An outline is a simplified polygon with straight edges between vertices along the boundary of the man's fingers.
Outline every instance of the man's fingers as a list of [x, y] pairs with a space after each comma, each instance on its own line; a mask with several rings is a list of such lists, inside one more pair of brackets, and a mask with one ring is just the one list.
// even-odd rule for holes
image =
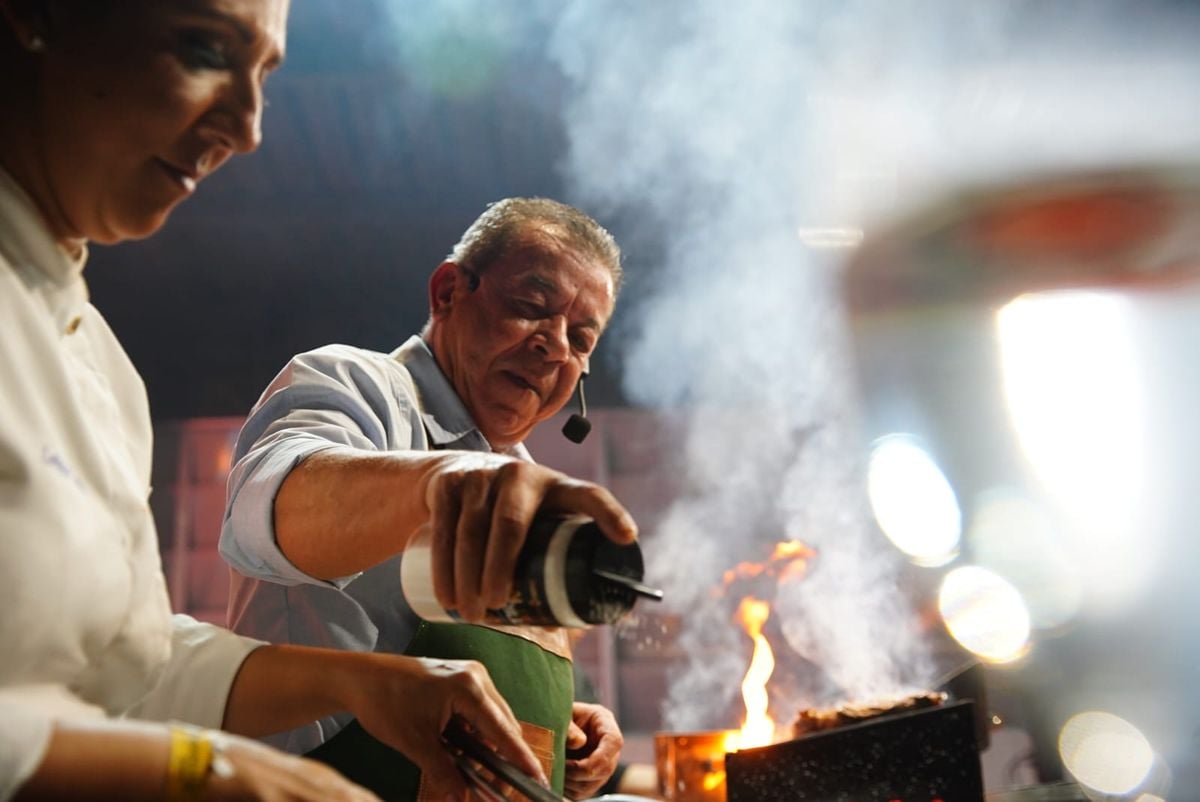
[[[599, 705], [577, 702], [572, 707], [572, 725], [585, 735], [587, 751], [583, 758], [567, 761], [567, 778], [577, 786], [593, 790], [609, 778], [616, 769], [623, 743], [619, 727], [611, 711]], [[571, 729], [567, 735], [569, 742]]]
[[583, 748], [587, 743], [588, 739], [586, 733], [573, 721], [569, 723], [566, 739], [566, 748], [573, 750], [577, 750]]
[[460, 513], [460, 487], [463, 477], [447, 475], [438, 481], [432, 506], [431, 523], [431, 565], [435, 595], [442, 608], [448, 610], [458, 607], [455, 592], [454, 560], [457, 530]]
[[579, 800], [586, 799], [592, 795], [592, 791], [595, 790], [593, 783], [588, 783], [564, 782], [564, 791], [568, 799], [575, 800]]
[[514, 569], [534, 515], [541, 508], [586, 515], [594, 519], [602, 532], [613, 542], [625, 544], [635, 542], [638, 530], [630, 514], [607, 489], [591, 483], [570, 479], [557, 472], [513, 459], [498, 464], [491, 462], [442, 476], [434, 487], [431, 516], [433, 585], [436, 597], [445, 609], [456, 609], [465, 621], [480, 622], [487, 609], [505, 606], [511, 592]]
[[594, 484], [569, 480], [554, 484], [545, 495], [545, 505], [558, 509], [581, 513], [594, 519], [601, 530], [609, 539], [617, 543], [626, 544], [634, 542], [638, 533], [637, 526], [630, 514], [606, 488]]
[[581, 800], [593, 796], [603, 785], [607, 778], [600, 779], [588, 777], [569, 777], [564, 778], [564, 792], [569, 799]]
[[456, 537], [454, 560], [454, 573], [455, 591], [459, 610], [465, 620], [472, 622], [482, 621], [486, 608], [486, 601], [481, 592], [483, 567], [485, 562], [489, 536], [492, 483], [487, 474], [476, 473], [468, 475], [463, 483], [460, 500], [461, 504]]
[[[568, 766], [575, 777], [598, 777], [605, 780], [614, 771], [619, 760], [621, 745], [608, 738], [602, 738], [591, 745], [591, 750], [586, 756], [568, 761]], [[578, 749], [580, 747], [571, 747], [568, 743], [568, 748]]]
[[482, 578], [482, 591], [489, 607], [503, 607], [511, 593], [517, 559], [541, 499], [541, 488], [527, 478], [528, 466], [516, 463], [499, 470], [486, 554]]

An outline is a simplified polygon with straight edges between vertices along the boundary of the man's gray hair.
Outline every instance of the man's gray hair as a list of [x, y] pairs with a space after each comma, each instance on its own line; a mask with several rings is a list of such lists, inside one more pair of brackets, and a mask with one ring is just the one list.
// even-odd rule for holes
[[489, 266], [503, 257], [515, 246], [537, 245], [543, 237], [547, 237], [562, 248], [597, 260], [607, 268], [612, 276], [614, 296], [619, 292], [622, 276], [620, 248], [610, 233], [588, 215], [571, 206], [551, 199], [536, 197], [532, 198], [507, 198], [490, 204], [465, 232], [446, 258], [478, 277]]

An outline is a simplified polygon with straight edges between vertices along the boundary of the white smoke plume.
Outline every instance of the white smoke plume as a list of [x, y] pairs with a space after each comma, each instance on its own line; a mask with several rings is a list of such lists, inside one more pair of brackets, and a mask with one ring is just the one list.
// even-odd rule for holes
[[1047, 169], [1180, 158], [1200, 153], [1200, 14], [1189, 4], [1087, 1], [775, 0], [659, 2], [578, 0], [564, 7], [552, 40], [552, 54], [571, 81], [565, 120], [571, 148], [565, 169], [574, 198], [645, 221], [665, 243], [652, 293], [630, 300], [639, 313], [623, 351], [628, 393], [645, 405], [694, 409], [683, 460], [687, 492], [667, 514], [653, 541], [650, 570], [688, 621], [681, 643], [700, 657], [672, 688], [664, 723], [675, 730], [729, 725], [713, 719], [735, 695], [749, 650], [728, 621], [729, 602], [712, 596], [722, 570], [743, 559], [762, 559], [762, 543], [796, 537], [819, 551], [810, 576], [780, 592], [775, 611], [792, 653], [780, 656], [824, 677], [802, 695], [871, 696], [930, 679], [931, 667], [898, 587], [898, 566], [866, 516], [860, 460], [863, 452], [844, 315], [838, 294], [838, 255], [807, 246], [797, 232], [828, 227], [871, 230], [873, 222], [951, 185]]
[[800, 231], [864, 230], [869, 237], [878, 219], [914, 206], [948, 186], [1048, 169], [1199, 158], [1200, 139], [1200, 6], [1187, 0], [687, 0], [446, 0], [388, 3], [409, 81], [468, 96], [484, 89], [501, 51], [549, 42], [551, 59], [568, 79], [564, 124], [570, 149], [562, 167], [573, 201], [642, 225], [661, 249], [662, 263], [621, 302], [634, 321], [619, 332], [627, 393], [645, 406], [691, 410], [678, 461], [688, 488], [649, 542], [650, 572], [688, 622], [680, 644], [698, 656], [685, 676], [672, 683], [665, 724], [676, 730], [725, 725], [750, 648], [731, 623], [732, 601], [713, 596], [723, 571], [740, 560], [762, 560], [769, 542], [796, 537], [819, 550], [810, 575], [780, 592], [768, 633], [789, 643], [779, 670], [818, 677], [785, 699], [828, 701], [830, 695], [869, 696], [930, 678], [931, 664], [912, 628], [896, 560], [871, 525], [862, 497], [862, 438], [838, 271], [845, 252], [812, 247]]

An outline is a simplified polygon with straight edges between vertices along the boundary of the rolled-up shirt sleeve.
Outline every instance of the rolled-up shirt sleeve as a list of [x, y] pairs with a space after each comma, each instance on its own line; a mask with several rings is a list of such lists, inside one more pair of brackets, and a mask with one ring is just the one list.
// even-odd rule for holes
[[296, 567], [280, 550], [274, 532], [274, 500], [285, 479], [298, 464], [319, 451], [340, 448], [382, 451], [391, 443], [411, 440], [412, 407], [406, 394], [395, 386], [383, 360], [390, 357], [334, 344], [295, 357], [264, 392], [239, 435], [229, 481], [226, 513], [220, 539], [220, 552], [233, 568], [249, 577], [288, 585], [313, 584], [343, 587], [357, 575], [327, 581], [312, 576]]

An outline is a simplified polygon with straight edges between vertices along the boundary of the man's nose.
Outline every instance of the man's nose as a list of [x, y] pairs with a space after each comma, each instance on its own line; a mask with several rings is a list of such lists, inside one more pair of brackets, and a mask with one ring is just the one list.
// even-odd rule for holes
[[562, 315], [556, 315], [543, 319], [533, 340], [534, 348], [547, 359], [554, 361], [561, 361], [566, 359], [569, 354], [569, 343], [566, 317]]

